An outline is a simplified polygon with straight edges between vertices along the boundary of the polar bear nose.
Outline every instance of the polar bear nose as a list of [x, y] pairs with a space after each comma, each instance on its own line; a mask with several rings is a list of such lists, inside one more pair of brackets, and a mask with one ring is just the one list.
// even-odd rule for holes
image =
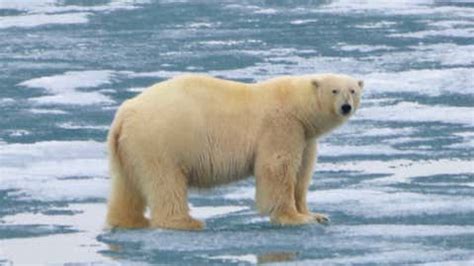
[[341, 106], [342, 114], [345, 115], [349, 114], [350, 113], [352, 108], [351, 105], [347, 104], [345, 104]]

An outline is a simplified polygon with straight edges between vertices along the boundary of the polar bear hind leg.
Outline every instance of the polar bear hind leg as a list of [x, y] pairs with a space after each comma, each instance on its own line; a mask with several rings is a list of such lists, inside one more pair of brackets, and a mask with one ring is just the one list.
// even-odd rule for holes
[[202, 230], [204, 227], [204, 223], [190, 216], [189, 212], [187, 192], [187, 178], [178, 166], [174, 166], [170, 163], [164, 163], [158, 164], [148, 164], [146, 168], [140, 173], [142, 179], [147, 181], [143, 189], [144, 195], [146, 195], [146, 200], [150, 209], [151, 213], [150, 227], [180, 230]]
[[108, 207], [106, 220], [108, 227], [115, 228], [140, 228], [147, 227], [149, 223], [144, 214], [146, 203], [139, 189], [134, 175], [130, 168], [130, 164], [123, 163], [123, 155], [119, 145], [119, 140], [122, 129], [122, 114], [118, 113], [109, 133], [108, 140], [109, 160], [111, 179], [111, 189], [108, 203]]
[[149, 223], [147, 219], [144, 216], [145, 206], [145, 202], [141, 194], [134, 183], [129, 181], [127, 176], [113, 176], [111, 195], [109, 199], [107, 218], [107, 224], [113, 228], [117, 227], [122, 228], [139, 228], [148, 227]]

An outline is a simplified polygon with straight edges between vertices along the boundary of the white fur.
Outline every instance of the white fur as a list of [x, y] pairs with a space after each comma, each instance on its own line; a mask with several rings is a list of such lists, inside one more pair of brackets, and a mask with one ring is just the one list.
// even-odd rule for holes
[[[323, 215], [310, 213], [306, 205], [306, 193], [311, 177], [316, 154], [317, 138], [345, 122], [350, 115], [344, 116], [340, 111], [342, 104], [350, 104], [354, 110], [358, 108], [362, 83], [348, 76], [331, 74], [291, 76], [286, 76], [254, 84], [247, 84], [199, 75], [186, 75], [156, 84], [134, 98], [123, 103], [117, 113], [108, 137], [112, 183], [107, 221], [110, 226], [123, 227], [143, 227], [147, 226], [189, 230], [203, 228], [203, 223], [190, 217], [187, 202], [187, 186], [208, 187], [227, 183], [254, 175], [257, 179], [256, 199], [259, 210], [271, 216], [274, 222], [282, 224], [299, 224], [326, 220]], [[147, 205], [151, 211], [151, 220], [147, 219], [142, 215]]]

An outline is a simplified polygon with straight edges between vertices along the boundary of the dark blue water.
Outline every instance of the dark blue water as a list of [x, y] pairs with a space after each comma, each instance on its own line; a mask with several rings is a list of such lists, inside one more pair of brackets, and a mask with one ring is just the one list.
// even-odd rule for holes
[[[271, 262], [308, 264], [435, 263], [474, 263], [474, 4], [467, 1], [288, 1], [136, 1], [0, 0], [0, 264], [57, 263], [233, 264], [251, 264]], [[280, 75], [328, 72], [346, 73], [364, 79], [366, 86], [361, 108], [351, 122], [321, 140], [320, 155], [309, 194], [311, 210], [329, 214], [333, 222], [328, 226], [313, 225], [285, 228], [272, 225], [254, 210], [254, 183], [252, 179], [216, 189], [192, 192], [190, 201], [194, 215], [206, 220], [207, 228], [202, 232], [179, 232], [159, 230], [103, 231], [108, 182], [105, 137], [115, 111], [122, 101], [135, 95], [147, 86], [184, 72], [200, 72], [240, 81], [253, 82]]]

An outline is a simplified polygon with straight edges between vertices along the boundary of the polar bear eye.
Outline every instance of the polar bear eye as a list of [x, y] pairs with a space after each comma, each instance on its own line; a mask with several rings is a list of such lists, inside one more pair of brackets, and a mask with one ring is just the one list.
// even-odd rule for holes
[[355, 94], [355, 90], [353, 89], [350, 90], [351, 94]]
[[334, 94], [338, 94], [339, 91], [335, 89], [336, 90], [332, 90], [333, 95]]

